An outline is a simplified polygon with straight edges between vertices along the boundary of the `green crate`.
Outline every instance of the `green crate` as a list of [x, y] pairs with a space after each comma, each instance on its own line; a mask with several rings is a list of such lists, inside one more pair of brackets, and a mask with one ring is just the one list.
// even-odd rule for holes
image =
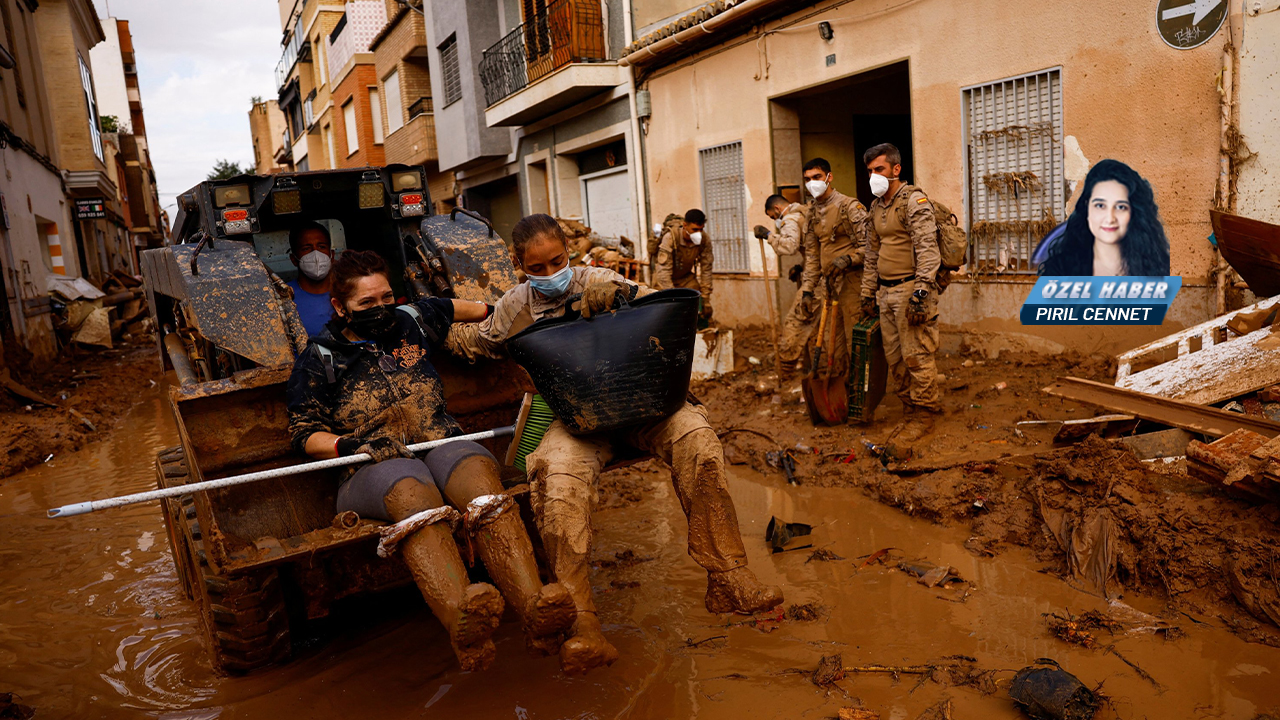
[[868, 317], [856, 324], [853, 330], [850, 363], [848, 408], [850, 421], [869, 422], [874, 418], [874, 412], [885, 394], [888, 372], [880, 329], [879, 317]]

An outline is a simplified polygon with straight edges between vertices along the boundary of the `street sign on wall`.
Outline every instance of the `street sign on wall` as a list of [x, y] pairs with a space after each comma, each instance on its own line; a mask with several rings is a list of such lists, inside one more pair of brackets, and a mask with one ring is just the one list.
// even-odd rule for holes
[[101, 198], [75, 199], [75, 218], [79, 220], [106, 218], [105, 205], [105, 201]]
[[1159, 0], [1156, 12], [1156, 22], [1158, 31], [1163, 40], [1171, 47], [1184, 50], [1199, 47], [1212, 38], [1225, 22], [1229, 5], [1228, 0]]

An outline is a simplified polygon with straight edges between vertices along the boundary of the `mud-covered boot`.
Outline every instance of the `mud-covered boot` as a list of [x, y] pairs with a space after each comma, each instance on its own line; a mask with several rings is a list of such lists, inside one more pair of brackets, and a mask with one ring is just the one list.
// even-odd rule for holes
[[559, 652], [562, 671], [568, 675], [581, 675], [595, 668], [609, 666], [618, 659], [618, 650], [603, 636], [597, 613], [592, 611], [578, 613], [570, 638], [565, 641]]
[[521, 620], [529, 650], [536, 655], [553, 655], [559, 651], [566, 631], [574, 624], [576, 610], [572, 597], [566, 588], [558, 583], [542, 585], [538, 571], [531, 542], [516, 506], [509, 496], [487, 496], [494, 499], [488, 503], [506, 505], [495, 514], [486, 514], [475, 502], [469, 507], [468, 516], [480, 518], [470, 523], [478, 554], [503, 596], [515, 609]]
[[504, 600], [496, 588], [486, 583], [469, 584], [466, 570], [448, 525], [443, 522], [419, 529], [401, 543], [400, 551], [428, 605], [447, 630], [461, 668], [466, 671], [479, 671], [489, 668], [496, 651], [491, 636], [498, 626], [504, 609]]
[[784, 600], [782, 590], [775, 586], [767, 586], [760, 582], [751, 570], [744, 566], [721, 572], [708, 572], [708, 588], [705, 600], [705, 606], [708, 611], [714, 613], [730, 613], [749, 614], [766, 611], [780, 605]]

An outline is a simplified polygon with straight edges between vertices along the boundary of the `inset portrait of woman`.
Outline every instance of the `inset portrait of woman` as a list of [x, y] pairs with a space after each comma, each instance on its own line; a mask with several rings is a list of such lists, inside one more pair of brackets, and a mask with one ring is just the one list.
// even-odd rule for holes
[[1150, 183], [1127, 165], [1116, 160], [1107, 159], [1099, 162], [1088, 172], [1083, 190], [1070, 217], [1042, 240], [1033, 257], [1041, 275], [1084, 276], [1168, 276], [1170, 267], [1169, 243], [1161, 222]]

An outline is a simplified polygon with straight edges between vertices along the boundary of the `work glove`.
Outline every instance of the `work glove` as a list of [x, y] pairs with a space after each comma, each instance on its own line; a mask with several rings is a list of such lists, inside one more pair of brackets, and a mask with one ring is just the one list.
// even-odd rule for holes
[[369, 455], [375, 463], [397, 458], [414, 458], [415, 456], [407, 447], [400, 442], [392, 438], [382, 437], [368, 439], [344, 436], [337, 441], [337, 451], [339, 456], [346, 456], [363, 453]]
[[912, 326], [916, 326], [924, 324], [928, 320], [925, 302], [928, 295], [928, 291], [922, 290], [916, 290], [909, 301], [906, 313], [908, 324]]
[[952, 271], [948, 269], [941, 269], [934, 280], [938, 288], [939, 295], [941, 295], [949, 286], [951, 282]]
[[798, 284], [800, 283], [803, 275], [803, 265], [797, 264], [792, 266], [788, 272], [788, 279], [792, 282]]
[[864, 317], [879, 317], [879, 311], [876, 299], [871, 296], [866, 296], [861, 299], [861, 310]]
[[818, 304], [814, 293], [810, 291], [802, 291], [799, 305], [799, 309], [807, 316], [811, 316], [817, 309]]
[[702, 309], [700, 313], [700, 318], [704, 320], [709, 320], [712, 316], [713, 310], [709, 298], [704, 297]]
[[614, 311], [619, 303], [629, 295], [629, 288], [626, 283], [619, 281], [600, 281], [589, 284], [584, 290], [581, 299], [581, 313], [583, 317], [590, 318], [597, 313]]
[[850, 255], [846, 254], [837, 258], [829, 265], [826, 273], [829, 280], [832, 281], [845, 275], [856, 267], [854, 258]]
[[753, 229], [754, 236], [758, 239], [764, 240], [768, 238], [769, 234], [769, 230], [765, 226], [761, 225], [756, 225]]

